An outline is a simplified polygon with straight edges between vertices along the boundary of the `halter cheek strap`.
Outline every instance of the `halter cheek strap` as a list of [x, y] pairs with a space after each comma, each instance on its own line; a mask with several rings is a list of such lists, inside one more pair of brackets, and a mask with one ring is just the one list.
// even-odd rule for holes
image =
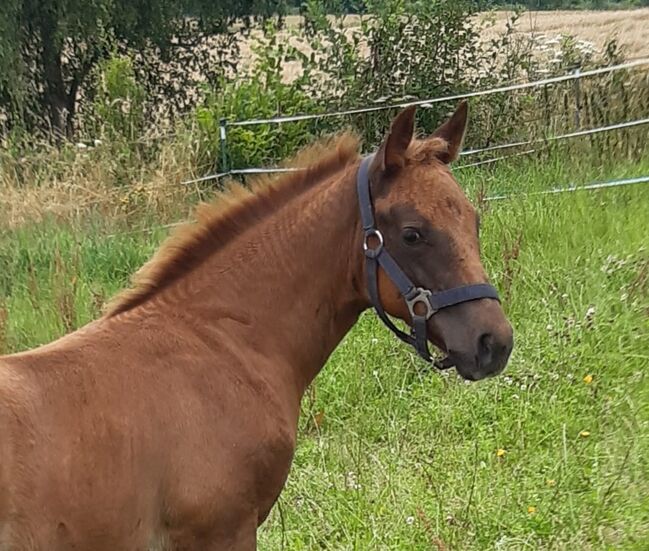
[[[428, 343], [426, 323], [439, 310], [465, 302], [486, 298], [499, 300], [496, 289], [491, 285], [482, 283], [456, 287], [436, 293], [424, 288], [415, 286], [386, 249], [383, 235], [376, 226], [370, 188], [369, 168], [374, 156], [370, 155], [362, 160], [357, 175], [357, 187], [362, 227], [364, 235], [363, 246], [368, 294], [376, 312], [385, 325], [402, 341], [414, 347], [419, 355], [426, 361], [431, 362], [432, 358], [428, 348]], [[378, 269], [379, 265], [399, 291], [407, 305], [411, 318], [411, 334], [405, 333], [394, 324], [385, 311], [380, 300], [378, 285]], [[370, 245], [370, 241], [375, 241], [374, 247]]]

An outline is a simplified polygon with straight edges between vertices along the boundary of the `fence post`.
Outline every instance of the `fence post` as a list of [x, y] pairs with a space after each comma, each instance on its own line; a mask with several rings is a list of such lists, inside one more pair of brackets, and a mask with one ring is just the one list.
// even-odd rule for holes
[[220, 140], [221, 162], [221, 167], [218, 172], [228, 172], [229, 170], [228, 162], [227, 145], [227, 118], [224, 117], [220, 119]]
[[544, 121], [545, 126], [542, 131], [542, 136], [547, 137], [550, 133], [555, 131], [556, 126], [550, 109], [549, 102], [548, 85], [544, 83], [542, 90], [543, 103], [544, 117]]
[[575, 124], [577, 129], [581, 129], [581, 107], [582, 109], [581, 94], [580, 81], [581, 67], [577, 67], [573, 73], [577, 76], [574, 80], [575, 104]]

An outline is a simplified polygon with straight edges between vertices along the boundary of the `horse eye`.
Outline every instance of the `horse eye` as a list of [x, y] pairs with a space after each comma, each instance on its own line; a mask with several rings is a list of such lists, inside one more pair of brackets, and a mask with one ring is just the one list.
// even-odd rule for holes
[[419, 231], [413, 228], [405, 228], [402, 235], [403, 239], [406, 244], [411, 245], [415, 244], [421, 240], [421, 235]]

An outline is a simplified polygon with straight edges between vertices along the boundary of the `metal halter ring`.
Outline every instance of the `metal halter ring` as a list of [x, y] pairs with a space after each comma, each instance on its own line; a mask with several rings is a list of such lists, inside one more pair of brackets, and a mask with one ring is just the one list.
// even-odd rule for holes
[[[368, 257], [375, 258], [379, 254], [382, 249], [384, 245], [384, 239], [381, 232], [377, 228], [372, 228], [365, 231], [363, 245], [363, 250]], [[375, 248], [371, 248], [368, 242], [371, 237], [376, 237], [379, 243]]]
[[430, 300], [432, 293], [429, 289], [417, 288], [412, 291], [417, 293], [410, 297], [404, 297], [410, 313], [413, 318], [417, 315], [415, 311], [415, 306], [419, 303], [424, 304], [426, 309], [425, 318], [427, 320], [437, 312], [433, 307]]

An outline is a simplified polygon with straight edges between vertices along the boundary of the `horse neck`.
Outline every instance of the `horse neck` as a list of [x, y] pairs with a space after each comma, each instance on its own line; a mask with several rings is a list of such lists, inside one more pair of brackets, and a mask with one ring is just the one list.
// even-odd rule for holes
[[353, 325], [366, 305], [362, 291], [362, 263], [359, 219], [353, 172], [349, 170], [314, 186], [239, 236], [180, 281], [167, 295], [166, 308], [173, 307], [214, 339], [215, 350], [227, 340], [227, 347], [264, 358], [264, 369], [273, 371], [283, 381], [292, 381], [300, 396], [322, 367], [333, 350]]

